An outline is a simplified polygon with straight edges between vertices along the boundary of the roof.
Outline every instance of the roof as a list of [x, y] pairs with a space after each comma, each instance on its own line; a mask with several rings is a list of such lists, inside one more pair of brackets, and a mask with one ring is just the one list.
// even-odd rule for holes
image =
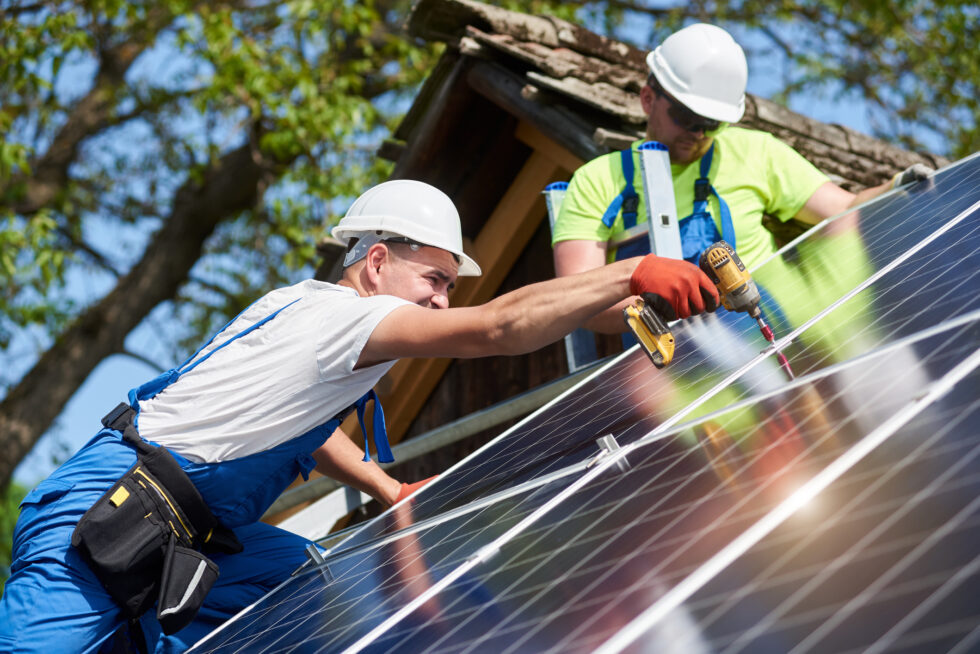
[[[427, 40], [447, 43], [450, 51], [492, 63], [499, 73], [516, 77], [522, 82], [518, 97], [508, 97], [508, 110], [526, 120], [585, 161], [642, 137], [646, 121], [637, 95], [646, 78], [645, 52], [627, 43], [611, 39], [559, 18], [522, 14], [471, 0], [420, 0], [407, 23], [411, 35]], [[738, 125], [770, 132], [793, 147], [842, 186], [853, 190], [876, 184], [919, 161], [938, 169], [949, 161], [934, 155], [909, 152], [841, 125], [829, 125], [790, 110], [771, 101], [748, 94], [745, 115]], [[407, 142], [437, 94], [424, 89], [394, 136], [396, 141]], [[434, 75], [426, 86], [433, 87], [440, 82]]]

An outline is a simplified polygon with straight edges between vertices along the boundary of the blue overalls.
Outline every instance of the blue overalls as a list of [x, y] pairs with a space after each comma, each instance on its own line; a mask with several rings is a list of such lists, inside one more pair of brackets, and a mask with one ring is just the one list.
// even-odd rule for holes
[[[736, 238], [730, 211], [727, 204], [710, 183], [708, 176], [712, 163], [714, 143], [700, 161], [700, 175], [694, 186], [695, 199], [692, 213], [678, 222], [684, 259], [697, 266], [701, 253], [710, 245], [723, 239], [735, 248]], [[610, 229], [622, 208], [624, 229], [630, 229], [636, 225], [639, 199], [634, 186], [634, 171], [633, 150], [627, 149], [620, 152], [621, 163], [625, 182], [623, 190], [609, 205], [602, 217], [602, 223]], [[615, 261], [651, 253], [649, 239], [637, 238], [617, 249]], [[721, 217], [722, 235], [718, 230], [709, 212], [708, 195], [714, 195], [718, 200]]]
[[[119, 609], [69, 542], [78, 519], [136, 462], [136, 451], [117, 431], [104, 429], [24, 498], [14, 535], [11, 573], [0, 606], [0, 652], [97, 652], [122, 623]], [[306, 539], [258, 521], [265, 511], [298, 474], [306, 478], [316, 464], [311, 453], [321, 446], [339, 425], [342, 418], [337, 417], [271, 449], [221, 463], [193, 463], [173, 453], [219, 521], [233, 530], [245, 549], [240, 554], [209, 554], [221, 573], [192, 625], [171, 636], [163, 636], [151, 610], [141, 620], [151, 652], [182, 651], [287, 578], [305, 559]], [[150, 399], [230, 342], [258, 328], [278, 315], [284, 306], [198, 359], [207, 344], [180, 366], [129, 392], [130, 404], [138, 411], [140, 401]], [[381, 461], [392, 461], [380, 405], [372, 389], [355, 404], [362, 427], [365, 402], [375, 399], [375, 444]]]
[[[694, 200], [692, 213], [678, 222], [683, 258], [693, 264], [698, 265], [701, 254], [709, 246], [723, 239], [736, 249], [736, 237], [729, 207], [710, 182], [709, 177], [715, 144], [713, 142], [709, 149], [702, 157], [699, 164], [699, 177], [694, 184]], [[620, 151], [625, 184], [623, 190], [612, 202], [603, 214], [602, 221], [606, 227], [611, 228], [621, 208], [624, 228], [629, 229], [637, 225], [638, 198], [633, 183], [635, 172], [632, 148]], [[637, 238], [616, 249], [615, 260], [650, 254], [649, 238]], [[763, 301], [761, 305], [777, 313], [782, 321], [787, 324], [778, 305], [769, 293], [757, 283]], [[713, 194], [718, 200], [722, 232], [720, 235], [710, 213], [708, 199]], [[630, 347], [638, 342], [631, 333], [625, 333], [622, 338], [624, 347]], [[735, 318], [733, 314], [723, 312], [720, 318], [733, 326]]]

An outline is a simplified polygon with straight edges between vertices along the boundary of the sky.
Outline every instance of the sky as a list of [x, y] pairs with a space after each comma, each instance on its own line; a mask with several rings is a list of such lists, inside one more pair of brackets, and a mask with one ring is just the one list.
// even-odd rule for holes
[[[15, 470], [14, 479], [26, 487], [31, 487], [52, 472], [58, 463], [80, 447], [98, 431], [100, 418], [120, 402], [125, 401], [128, 390], [157, 375], [161, 370], [128, 356], [117, 355], [104, 360], [86, 380], [70, 401], [52, 428], [48, 430], [34, 450]], [[790, 105], [791, 109], [825, 122], [842, 124], [865, 133], [871, 131], [867, 113], [862, 103], [812, 95], [797, 97]], [[759, 64], [750, 68], [747, 92], [769, 98], [780, 86], [780, 71]], [[81, 275], [69, 280], [69, 291], [84, 297], [97, 297], [104, 293], [111, 280]], [[127, 348], [141, 352], [153, 352], [154, 326], [145, 322], [127, 338]], [[87, 236], [101, 251], [109, 251], [108, 245], [117, 242], [120, 235], [94, 223]], [[135, 250], [141, 251], [140, 242], [149, 237], [149, 232], [127, 234]], [[150, 52], [144, 65], [153, 67], [161, 64], [155, 57], [166, 57], [166, 53]], [[180, 362], [160, 360], [160, 366], [170, 367]], [[735, 34], [740, 41], [746, 37]]]

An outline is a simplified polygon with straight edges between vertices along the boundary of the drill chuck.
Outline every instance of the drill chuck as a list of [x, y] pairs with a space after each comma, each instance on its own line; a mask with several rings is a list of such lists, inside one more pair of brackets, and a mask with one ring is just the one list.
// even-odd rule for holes
[[[730, 311], [747, 312], [757, 323], [764, 338], [775, 347], [775, 339], [772, 329], [766, 324], [759, 306], [761, 298], [758, 288], [733, 248], [726, 241], [719, 241], [708, 247], [703, 253], [699, 262], [700, 267], [716, 286], [724, 306]], [[791, 380], [795, 379], [788, 361], [783, 353], [777, 350], [775, 355]]]
[[699, 262], [700, 267], [717, 287], [723, 304], [728, 311], [747, 312], [752, 318], [758, 318], [762, 315], [758, 306], [762, 299], [756, 285], [733, 248], [726, 241], [720, 241], [708, 247], [703, 253]]

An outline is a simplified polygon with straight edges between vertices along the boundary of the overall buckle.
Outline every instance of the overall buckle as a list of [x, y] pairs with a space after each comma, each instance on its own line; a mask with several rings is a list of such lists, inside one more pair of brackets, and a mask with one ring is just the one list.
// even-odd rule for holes
[[694, 202], [706, 202], [710, 194], [710, 181], [706, 178], [698, 178], [694, 184]]

